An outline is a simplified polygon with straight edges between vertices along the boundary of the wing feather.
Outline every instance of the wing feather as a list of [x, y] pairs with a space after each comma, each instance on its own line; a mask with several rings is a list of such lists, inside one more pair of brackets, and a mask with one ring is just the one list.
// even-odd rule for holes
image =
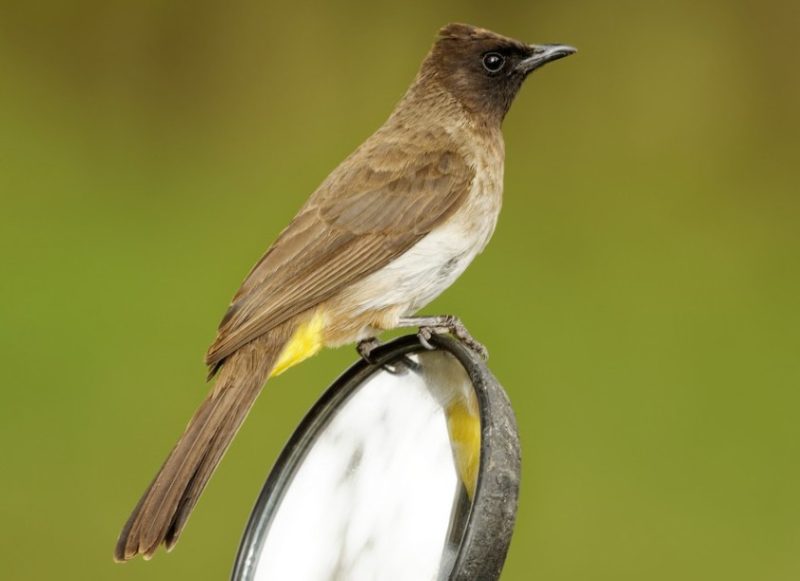
[[407, 250], [449, 216], [469, 192], [474, 172], [446, 135], [427, 131], [425, 136], [411, 136], [403, 143], [384, 144], [379, 140], [368, 141], [329, 176], [251, 271], [234, 298], [220, 325], [218, 336], [209, 349], [205, 360], [214, 370], [227, 357], [243, 345], [292, 317], [313, 307], [334, 295], [350, 284], [379, 269]]

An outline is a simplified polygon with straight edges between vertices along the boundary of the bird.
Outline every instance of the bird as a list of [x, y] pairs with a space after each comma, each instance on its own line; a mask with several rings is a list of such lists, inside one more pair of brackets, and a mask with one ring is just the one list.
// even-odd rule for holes
[[451, 285], [489, 242], [497, 222], [502, 200], [505, 149], [501, 125], [525, 79], [545, 64], [575, 53], [577, 49], [563, 44], [529, 44], [471, 25], [454, 22], [441, 28], [412, 83], [385, 123], [329, 174], [251, 270], [226, 310], [205, 359], [213, 385], [121, 530], [114, 552], [115, 561], [126, 561], [140, 555], [149, 560], [161, 545], [172, 550], [201, 494], [266, 381], [325, 348], [357, 343], [359, 353], [367, 360], [381, 331], [414, 326], [425, 346], [433, 333], [450, 332], [483, 355], [485, 351], [455, 315], [419, 316], [418, 312]]

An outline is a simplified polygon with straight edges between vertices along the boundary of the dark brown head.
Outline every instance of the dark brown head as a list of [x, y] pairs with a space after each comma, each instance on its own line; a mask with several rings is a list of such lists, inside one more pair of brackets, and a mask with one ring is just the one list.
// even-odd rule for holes
[[422, 66], [421, 77], [435, 79], [470, 111], [476, 114], [485, 115], [489, 120], [501, 122], [523, 82], [530, 73], [547, 63], [567, 56], [576, 52], [575, 48], [564, 45], [529, 45], [487, 30], [464, 24], [449, 24], [440, 30], [438, 39]]

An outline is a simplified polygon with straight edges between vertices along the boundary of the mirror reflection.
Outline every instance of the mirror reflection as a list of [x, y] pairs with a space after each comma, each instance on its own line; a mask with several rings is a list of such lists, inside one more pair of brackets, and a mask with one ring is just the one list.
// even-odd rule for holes
[[297, 468], [285, 487], [274, 492], [281, 495], [271, 514], [259, 515], [268, 521], [253, 559], [255, 565], [249, 578], [259, 580], [436, 580], [449, 578], [467, 521], [476, 484], [480, 451], [480, 419], [474, 389], [462, 365], [445, 350], [416, 353], [393, 363], [390, 369], [379, 369], [351, 392], [338, 408], [321, 416], [310, 440], [305, 445]]

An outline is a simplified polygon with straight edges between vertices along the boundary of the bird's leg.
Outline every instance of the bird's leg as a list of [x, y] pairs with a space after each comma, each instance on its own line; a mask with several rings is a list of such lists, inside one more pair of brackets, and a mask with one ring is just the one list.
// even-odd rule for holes
[[372, 351], [382, 343], [375, 337], [369, 337], [358, 342], [356, 348], [357, 351], [363, 360], [369, 364], [375, 364], [371, 357]]
[[[372, 351], [383, 343], [375, 337], [370, 337], [357, 342], [356, 350], [363, 360], [370, 365], [376, 364], [372, 357]], [[381, 365], [383, 370], [393, 375], [399, 375], [403, 374], [409, 369], [415, 369], [419, 366], [404, 354], [395, 364], [385, 363]]]
[[399, 318], [398, 327], [419, 327], [418, 336], [421, 343], [426, 349], [434, 349], [429, 341], [434, 333], [445, 333], [449, 332], [484, 359], [488, 359], [488, 351], [481, 343], [474, 339], [458, 317], [451, 315], [442, 315], [438, 316], [429, 316], [409, 317]]

